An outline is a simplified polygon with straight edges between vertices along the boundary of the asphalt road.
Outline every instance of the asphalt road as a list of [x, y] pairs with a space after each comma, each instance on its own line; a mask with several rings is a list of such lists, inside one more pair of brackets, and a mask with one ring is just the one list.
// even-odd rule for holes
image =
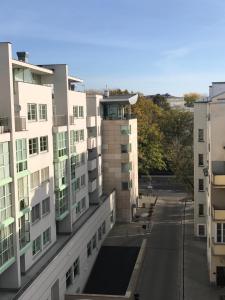
[[177, 300], [182, 299], [180, 296], [182, 281], [181, 277], [182, 271], [181, 263], [182, 261], [182, 225], [181, 223], [183, 211], [183, 204], [177, 200], [170, 199], [164, 200], [162, 199], [158, 201], [154, 217], [152, 232], [147, 241], [147, 247], [142, 269], [137, 287], [137, 291], [140, 295], [140, 300]]

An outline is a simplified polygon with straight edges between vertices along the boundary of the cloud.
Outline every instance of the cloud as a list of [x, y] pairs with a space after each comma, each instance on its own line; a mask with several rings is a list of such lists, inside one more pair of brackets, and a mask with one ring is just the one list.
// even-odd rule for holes
[[189, 55], [192, 51], [193, 49], [189, 48], [191, 47], [187, 47], [183, 46], [185, 47], [181, 47], [169, 50], [164, 51], [162, 54], [166, 59], [175, 59], [182, 58]]

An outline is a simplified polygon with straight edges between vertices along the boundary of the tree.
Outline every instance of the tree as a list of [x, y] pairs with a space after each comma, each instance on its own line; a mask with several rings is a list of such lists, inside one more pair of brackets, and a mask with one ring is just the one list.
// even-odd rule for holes
[[152, 102], [147, 100], [143, 96], [139, 96], [139, 98], [137, 102], [132, 108], [133, 113], [136, 115], [138, 122], [138, 145], [139, 165], [139, 169], [141, 173], [148, 173], [155, 169], [162, 170], [166, 167], [165, 163], [163, 159], [162, 134], [160, 130], [159, 124], [157, 122], [160, 117], [162, 113], [162, 109], [160, 108]]
[[163, 109], [165, 110], [169, 110], [170, 108], [170, 106], [166, 99], [163, 95], [157, 94], [153, 96], [152, 99], [153, 103], [157, 105]]
[[194, 102], [202, 97], [201, 96], [201, 95], [197, 93], [193, 92], [192, 93], [188, 93], [184, 94], [184, 98], [185, 104], [187, 107], [192, 107], [194, 106]]

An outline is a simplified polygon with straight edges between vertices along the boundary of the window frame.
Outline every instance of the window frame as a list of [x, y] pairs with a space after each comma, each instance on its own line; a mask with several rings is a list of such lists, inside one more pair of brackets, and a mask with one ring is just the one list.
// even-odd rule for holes
[[[37, 122], [37, 104], [35, 103], [27, 103], [27, 116], [28, 122]], [[34, 108], [31, 107], [34, 106]]]
[[48, 135], [46, 136], [42, 136], [39, 138], [40, 146], [40, 153], [47, 152], [48, 152]]
[[[28, 142], [29, 146], [29, 156], [31, 156], [38, 155], [39, 151], [38, 138], [36, 137], [34, 138], [30, 138]], [[35, 147], [36, 145], [36, 149]]]

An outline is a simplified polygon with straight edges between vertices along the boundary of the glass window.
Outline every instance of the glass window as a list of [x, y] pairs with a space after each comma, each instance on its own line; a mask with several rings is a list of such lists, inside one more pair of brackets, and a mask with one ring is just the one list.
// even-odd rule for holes
[[33, 139], [29, 139], [29, 153], [30, 155], [37, 154], [38, 154], [38, 138], [31, 138]]
[[81, 177], [81, 186], [85, 186], [86, 181], [85, 180], [85, 175], [84, 173]]
[[131, 134], [131, 125], [121, 125], [120, 128], [121, 134], [126, 135]]
[[74, 279], [79, 275], [80, 271], [79, 256], [75, 261], [73, 265], [74, 275]]
[[19, 219], [19, 239], [20, 249], [23, 249], [30, 241], [30, 218], [29, 213], [27, 213], [20, 218]]
[[51, 228], [49, 227], [48, 229], [43, 232], [43, 244], [44, 246], [50, 243], [51, 239]]
[[199, 191], [204, 191], [204, 180], [203, 179], [199, 179]]
[[199, 216], [204, 216], [204, 204], [199, 204]]
[[45, 104], [39, 104], [39, 120], [44, 121], [48, 120], [47, 119], [47, 105]]
[[56, 157], [61, 157], [67, 155], [67, 134], [66, 132], [62, 132], [54, 135], [54, 145], [55, 153], [54, 153]]
[[7, 184], [3, 186], [0, 186], [0, 222], [1, 222], [9, 218], [10, 217], [12, 217], [12, 205], [11, 192], [11, 188], [10, 184]]
[[43, 183], [49, 180], [49, 167], [48, 167], [41, 169], [41, 183]]
[[72, 268], [70, 268], [66, 273], [66, 288], [68, 288], [72, 283]]
[[55, 181], [56, 187], [61, 187], [63, 185], [67, 184], [67, 160], [65, 160], [60, 162], [59, 162], [55, 164]]
[[5, 264], [8, 260], [14, 256], [13, 241], [13, 224], [1, 229], [0, 232], [0, 267]]
[[98, 240], [100, 241], [102, 238], [102, 228], [100, 226], [98, 229]]
[[16, 140], [16, 153], [17, 169], [17, 173], [21, 172], [25, 170], [27, 170], [27, 146], [26, 139], [18, 139], [20, 140]]
[[198, 154], [198, 164], [199, 166], [203, 166], [204, 165], [203, 154]]
[[18, 194], [18, 198], [20, 205], [20, 210], [22, 210], [29, 206], [28, 188], [28, 176], [27, 176], [20, 178], [17, 182]]
[[60, 216], [68, 210], [68, 201], [67, 192], [67, 188], [61, 191], [57, 191], [56, 194], [56, 215], [59, 216]]
[[47, 151], [48, 151], [48, 136], [42, 136], [44, 137], [40, 137], [40, 152]]
[[31, 190], [34, 189], [39, 186], [40, 182], [39, 177], [39, 171], [37, 171], [33, 173], [30, 175], [30, 186]]
[[203, 224], [198, 224], [198, 235], [201, 236], [205, 236], [205, 225]]
[[84, 110], [83, 106], [79, 106], [79, 117], [82, 118], [84, 117]]
[[73, 116], [76, 118], [78, 118], [78, 106], [73, 106]]
[[87, 245], [87, 257], [89, 257], [92, 253], [92, 245], [91, 240]]
[[198, 129], [198, 140], [199, 142], [203, 142], [204, 140], [204, 130], [202, 129]]
[[127, 153], [131, 152], [131, 144], [121, 144], [121, 153]]
[[92, 239], [92, 249], [95, 249], [97, 245], [97, 241], [96, 234], [95, 234]]
[[28, 104], [28, 116], [27, 116], [29, 121], [37, 121], [37, 105], [35, 104]]
[[9, 143], [7, 142], [3, 143], [0, 143], [0, 180], [4, 179], [8, 177], [10, 177], [9, 158]]
[[76, 214], [79, 215], [81, 211], [81, 209], [80, 200], [77, 204], [76, 209]]
[[42, 216], [48, 214], [50, 211], [50, 197], [47, 198], [43, 200], [42, 201]]
[[106, 232], [106, 224], [105, 220], [102, 224], [102, 234], [105, 234]]
[[82, 130], [84, 129], [80, 130], [80, 141], [84, 141], [84, 130]]
[[121, 163], [121, 172], [124, 173], [130, 173], [128, 172], [132, 169], [132, 165], [129, 161], [129, 163]]
[[81, 209], [84, 210], [86, 209], [86, 197], [83, 197], [81, 200]]
[[123, 182], [121, 183], [122, 185], [122, 190], [129, 190], [129, 182]]
[[41, 235], [39, 236], [33, 241], [32, 248], [32, 252], [33, 256], [40, 252], [41, 250], [41, 245], [42, 247], [41, 242]]
[[41, 219], [40, 207], [40, 203], [36, 204], [36, 205], [32, 207], [31, 215], [31, 219], [32, 223], [34, 223]]

